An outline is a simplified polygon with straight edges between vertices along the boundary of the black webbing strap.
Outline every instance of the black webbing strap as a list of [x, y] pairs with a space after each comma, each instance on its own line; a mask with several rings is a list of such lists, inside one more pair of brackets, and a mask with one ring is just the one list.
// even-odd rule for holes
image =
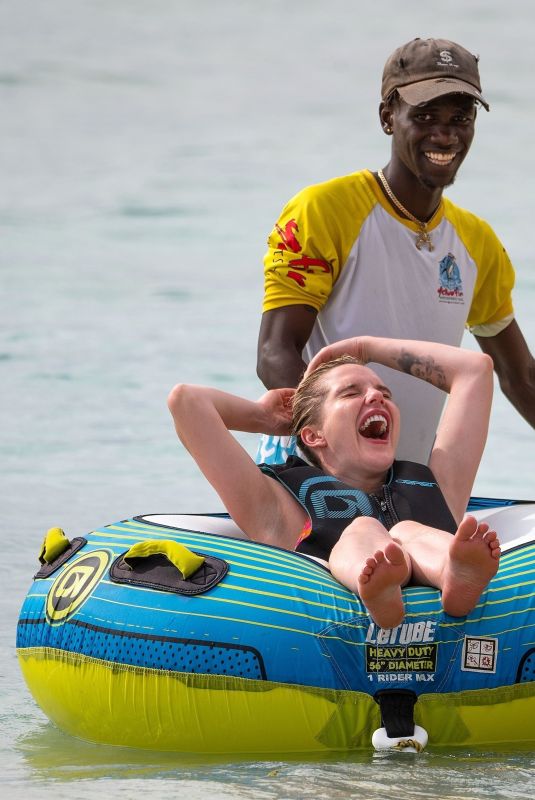
[[386, 689], [375, 692], [374, 699], [380, 706], [382, 724], [389, 738], [410, 736], [414, 736], [414, 722], [413, 711], [417, 698], [416, 694], [410, 690], [396, 689]]

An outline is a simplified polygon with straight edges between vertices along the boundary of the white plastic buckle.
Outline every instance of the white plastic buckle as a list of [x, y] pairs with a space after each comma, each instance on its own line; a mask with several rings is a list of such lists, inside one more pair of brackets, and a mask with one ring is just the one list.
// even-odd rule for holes
[[427, 744], [428, 740], [428, 735], [425, 729], [418, 725], [414, 725], [414, 734], [410, 737], [389, 737], [384, 727], [378, 729], [373, 733], [372, 740], [372, 744], [376, 750], [393, 750], [401, 752], [407, 752], [418, 753], [423, 751]]

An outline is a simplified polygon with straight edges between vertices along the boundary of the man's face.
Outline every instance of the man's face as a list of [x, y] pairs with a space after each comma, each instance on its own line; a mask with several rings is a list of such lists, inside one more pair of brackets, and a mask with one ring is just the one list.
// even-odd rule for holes
[[420, 106], [410, 106], [398, 97], [392, 104], [390, 122], [393, 138], [393, 156], [398, 158], [409, 171], [428, 189], [442, 189], [454, 182], [458, 170], [469, 150], [473, 139], [476, 114], [475, 102], [472, 98], [459, 94], [443, 96]]

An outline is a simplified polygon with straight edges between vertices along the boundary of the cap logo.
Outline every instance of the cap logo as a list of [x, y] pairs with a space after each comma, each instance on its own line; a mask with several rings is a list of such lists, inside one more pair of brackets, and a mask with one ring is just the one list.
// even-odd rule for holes
[[445, 39], [424, 39], [417, 38], [396, 49], [386, 61], [383, 71], [381, 86], [381, 96], [384, 102], [388, 102], [396, 89], [405, 103], [416, 106], [449, 94], [464, 94], [476, 98], [488, 112], [489, 105], [482, 95], [478, 66], [478, 58], [460, 45]]
[[436, 62], [437, 66], [444, 67], [452, 67], [459, 68], [459, 65], [453, 63], [453, 57], [450, 51], [444, 50], [439, 53], [441, 60]]

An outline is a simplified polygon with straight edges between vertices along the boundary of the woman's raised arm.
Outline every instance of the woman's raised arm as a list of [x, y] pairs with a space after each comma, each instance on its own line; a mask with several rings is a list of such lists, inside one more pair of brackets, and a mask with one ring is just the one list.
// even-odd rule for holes
[[286, 434], [291, 416], [291, 401], [294, 389], [272, 390], [255, 402], [208, 387], [180, 384], [173, 388], [168, 397], [168, 406], [173, 418], [177, 434], [221, 499], [225, 507], [238, 526], [251, 538], [293, 550], [306, 517], [305, 513], [282, 486], [260, 471], [246, 451], [229, 431], [233, 430], [260, 433]]
[[448, 393], [449, 397], [439, 426], [429, 463], [454, 517], [460, 522], [466, 508], [486, 441], [493, 389], [493, 366], [491, 357], [481, 353], [438, 343], [363, 336], [337, 342], [321, 350], [310, 362], [307, 373], [315, 369], [321, 363], [347, 352], [366, 363], [375, 362], [408, 374], [425, 381]]

